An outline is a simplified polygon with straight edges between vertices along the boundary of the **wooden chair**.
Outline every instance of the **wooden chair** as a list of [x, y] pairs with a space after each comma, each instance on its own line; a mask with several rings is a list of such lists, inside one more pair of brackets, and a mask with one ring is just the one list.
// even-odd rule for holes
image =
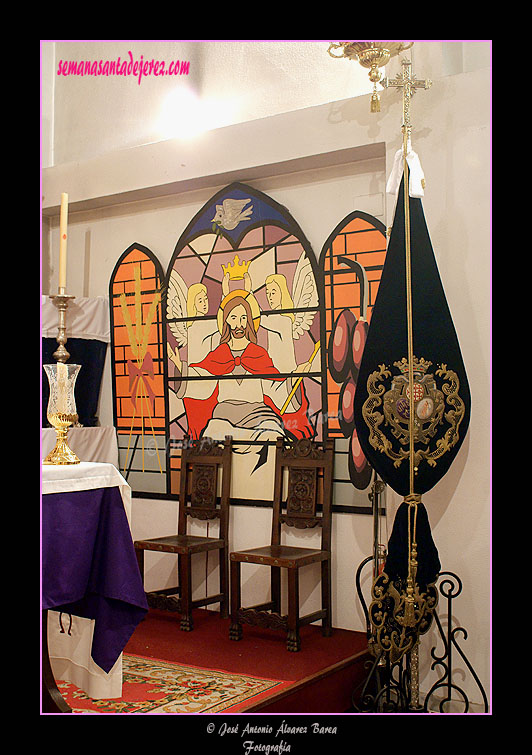
[[[135, 541], [134, 544], [141, 573], [144, 579], [144, 554], [146, 550], [176, 554], [178, 558], [178, 586], [154, 591], [147, 594], [148, 605], [152, 607], [181, 612], [180, 628], [185, 631], [193, 630], [192, 608], [220, 602], [221, 617], [227, 618], [229, 606], [228, 527], [230, 493], [232, 438], [227, 436], [223, 444], [206, 437], [196, 441], [187, 440], [182, 451], [181, 464], [178, 525], [178, 534], [169, 536]], [[219, 593], [203, 598], [192, 600], [191, 562], [192, 556], [198, 553], [204, 553], [217, 549], [219, 556]], [[188, 519], [192, 517], [202, 520], [219, 520], [218, 537], [199, 536], [187, 534]], [[221, 497], [216, 496], [220, 469], [222, 474]]]
[[[300, 651], [300, 626], [322, 619], [322, 635], [330, 636], [332, 632], [331, 613], [331, 522], [333, 443], [328, 441], [323, 448], [308, 439], [286, 444], [279, 438], [276, 449], [275, 479], [271, 541], [269, 545], [230, 553], [231, 599], [231, 615], [230, 638], [239, 641], [242, 636], [242, 622], [266, 628], [283, 629], [287, 632], [287, 651]], [[271, 568], [271, 601], [245, 608], [241, 607], [241, 566], [242, 562], [265, 565]], [[299, 569], [315, 562], [321, 562], [321, 585], [322, 609], [304, 616], [299, 616]], [[321, 549], [315, 549], [281, 544], [281, 524], [297, 528], [321, 527]], [[281, 568], [287, 569], [288, 579], [288, 616], [281, 616]], [[287, 497], [283, 502], [283, 478], [288, 469]], [[321, 503], [321, 515], [317, 509]]]

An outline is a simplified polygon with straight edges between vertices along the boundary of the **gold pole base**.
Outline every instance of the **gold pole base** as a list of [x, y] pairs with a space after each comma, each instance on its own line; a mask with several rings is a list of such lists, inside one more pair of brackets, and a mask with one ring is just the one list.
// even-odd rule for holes
[[56, 429], [57, 437], [55, 448], [49, 453], [42, 463], [48, 465], [66, 465], [79, 464], [80, 460], [74, 452], [70, 448], [66, 442], [67, 430], [64, 431]]

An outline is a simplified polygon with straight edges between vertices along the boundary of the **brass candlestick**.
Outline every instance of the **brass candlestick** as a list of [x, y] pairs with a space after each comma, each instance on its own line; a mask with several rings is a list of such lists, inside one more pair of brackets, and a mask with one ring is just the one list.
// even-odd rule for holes
[[54, 352], [53, 357], [59, 362], [65, 363], [69, 359], [70, 355], [65, 346], [67, 341], [66, 332], [66, 312], [69, 302], [76, 297], [75, 296], [66, 294], [64, 288], [60, 288], [58, 294], [50, 297], [57, 308], [59, 313], [58, 334], [56, 338], [59, 345], [58, 349]]

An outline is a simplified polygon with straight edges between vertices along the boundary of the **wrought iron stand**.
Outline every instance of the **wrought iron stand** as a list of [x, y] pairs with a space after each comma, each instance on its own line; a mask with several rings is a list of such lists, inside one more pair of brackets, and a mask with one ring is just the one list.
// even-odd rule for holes
[[[443, 644], [443, 654], [437, 655], [435, 646], [431, 650], [432, 663], [431, 670], [441, 666], [442, 674], [431, 687], [422, 706], [417, 701], [417, 691], [412, 689], [412, 663], [416, 660], [412, 653], [408, 654], [397, 663], [391, 664], [386, 654], [382, 653], [367, 663], [369, 670], [365, 681], [356, 687], [352, 696], [353, 710], [358, 713], [400, 713], [431, 712], [429, 708], [432, 702], [436, 701], [435, 692], [444, 691], [446, 696], [439, 700], [439, 713], [446, 713], [445, 706], [452, 701], [461, 703], [464, 713], [469, 712], [470, 701], [465, 691], [452, 681], [453, 652], [456, 650], [466, 665], [481, 693], [484, 705], [484, 712], [488, 712], [489, 707], [487, 697], [480, 681], [471, 664], [457, 642], [458, 635], [462, 635], [463, 639], [467, 639], [467, 631], [462, 627], [452, 627], [452, 601], [462, 593], [462, 583], [458, 576], [451, 572], [440, 572], [438, 588], [440, 593], [446, 600], [447, 631], [445, 632], [437, 612], [433, 614]], [[367, 606], [362, 593], [360, 579], [363, 568], [375, 558], [371, 556], [361, 562], [356, 574], [356, 589], [363, 608], [366, 619], [368, 638], [372, 635]]]
[[452, 627], [452, 601], [462, 592], [462, 583], [458, 576], [451, 572], [440, 572], [439, 577], [440, 581], [438, 586], [441, 595], [447, 599], [447, 635], [444, 632], [438, 615], [435, 611], [434, 618], [444, 645], [444, 651], [441, 656], [437, 656], [435, 647], [431, 649], [431, 656], [434, 660], [431, 666], [432, 671], [437, 666], [442, 666], [443, 674], [433, 685], [427, 694], [425, 700], [425, 711], [427, 711], [431, 698], [437, 690], [446, 690], [446, 696], [439, 701], [439, 712], [446, 712], [444, 708], [445, 704], [450, 702], [453, 691], [459, 695], [464, 706], [463, 712], [467, 713], [469, 709], [469, 700], [465, 692], [452, 681], [452, 666], [453, 648], [457, 651], [463, 660], [474, 679], [482, 695], [484, 706], [484, 712], [488, 712], [489, 707], [486, 694], [480, 681], [471, 664], [457, 642], [457, 635], [461, 634], [464, 640], [467, 639], [467, 631], [462, 627]]

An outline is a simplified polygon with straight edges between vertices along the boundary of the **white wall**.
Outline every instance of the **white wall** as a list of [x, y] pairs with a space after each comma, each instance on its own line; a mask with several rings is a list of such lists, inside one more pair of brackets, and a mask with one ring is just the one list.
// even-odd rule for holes
[[[50, 75], [51, 63], [43, 73], [45, 95], [55, 88], [53, 151], [48, 149], [49, 166], [43, 170], [43, 293], [57, 290], [58, 208], [61, 191], [70, 193], [68, 292], [78, 296], [107, 294], [110, 275], [119, 256], [134, 241], [151, 248], [166, 269], [183, 228], [213, 193], [233, 180], [244, 180], [286, 206], [304, 230], [317, 255], [333, 227], [354, 208], [370, 212], [390, 226], [393, 218], [393, 199], [384, 194], [385, 177], [400, 143], [401, 101], [399, 91], [382, 92], [380, 114], [369, 113], [369, 97], [352, 97], [347, 79], [342, 82], [343, 91], [328, 102], [325, 84], [309, 94], [309, 101], [291, 100], [287, 91], [272, 98], [273, 115], [258, 110], [253, 121], [245, 109], [235, 124], [209, 132], [193, 141], [144, 142], [150, 130], [149, 115], [158, 99], [153, 89], [145, 88], [133, 112], [129, 102], [134, 86], [124, 91], [99, 79], [82, 81]], [[491, 116], [489, 43], [415, 43], [412, 53], [414, 75], [434, 80], [431, 89], [416, 93], [412, 102], [413, 146], [420, 156], [428, 184], [423, 205], [442, 280], [460, 342], [472, 393], [470, 432], [447, 476], [424, 497], [443, 569], [457, 572], [464, 584], [463, 598], [454, 606], [455, 618], [469, 633], [463, 647], [489, 695], [490, 661], [490, 169]], [[366, 628], [354, 588], [354, 571], [371, 550], [371, 517], [359, 515], [334, 514], [335, 567], [333, 585], [334, 625], [359, 630]], [[176, 527], [173, 503], [134, 499], [133, 537], [164, 534]], [[233, 549], [246, 545], [251, 532], [260, 542], [269, 528], [269, 512], [259, 508], [233, 507], [231, 525]], [[261, 102], [289, 72], [278, 63], [281, 59], [293, 61], [293, 88], [300, 92], [314, 89], [307, 72], [298, 74], [291, 42], [270, 58], [269, 76], [260, 79]], [[326, 54], [327, 43], [320, 43], [320, 56], [313, 58], [313, 73], [350, 70], [360, 67], [352, 61], [332, 61]], [[232, 77], [238, 92], [237, 61], [245, 68], [249, 48], [224, 46], [230, 64], [222, 83]], [[432, 630], [422, 641], [420, 656], [422, 687], [432, 684], [429, 652], [437, 637]], [[99, 413], [103, 425], [112, 423], [110, 372], [107, 364]], [[213, 56], [221, 66], [221, 50], [211, 47], [196, 54], [201, 63], [204, 90]], [[301, 594], [311, 611], [318, 597], [309, 576], [302, 583]], [[148, 579], [170, 579], [168, 565], [148, 565]], [[466, 671], [460, 682], [473, 701], [480, 702], [480, 696]], [[243, 593], [267, 589], [264, 579], [248, 579]], [[389, 491], [389, 532], [399, 500]], [[393, 78], [401, 66], [396, 59], [388, 66], [387, 75]], [[205, 591], [204, 572], [196, 581], [196, 590]], [[85, 42], [77, 59], [90, 55]], [[209, 580], [214, 579], [214, 561], [209, 563]], [[217, 69], [216, 80], [221, 91], [221, 72]]]
[[[201, 116], [210, 128], [248, 121], [317, 104], [333, 101], [372, 90], [366, 70], [349, 60], [336, 61], [327, 54], [328, 41], [312, 41], [288, 43], [281, 41], [245, 41], [237, 43], [216, 39], [207, 43], [194, 41], [129, 40], [107, 41], [89, 41], [44, 43], [43, 52], [54, 46], [55, 65], [45, 62], [45, 85], [48, 89], [57, 81], [54, 105], [55, 115], [55, 150], [52, 162], [45, 162], [46, 166], [85, 159], [115, 150], [156, 142], [170, 137], [163, 119], [172, 96], [188, 91], [197, 96], [208, 106]], [[123, 61], [163, 61], [168, 65], [177, 60], [191, 63], [188, 74], [139, 78], [133, 76], [103, 77], [56, 76], [60, 61], [108, 61], [119, 59]]]

